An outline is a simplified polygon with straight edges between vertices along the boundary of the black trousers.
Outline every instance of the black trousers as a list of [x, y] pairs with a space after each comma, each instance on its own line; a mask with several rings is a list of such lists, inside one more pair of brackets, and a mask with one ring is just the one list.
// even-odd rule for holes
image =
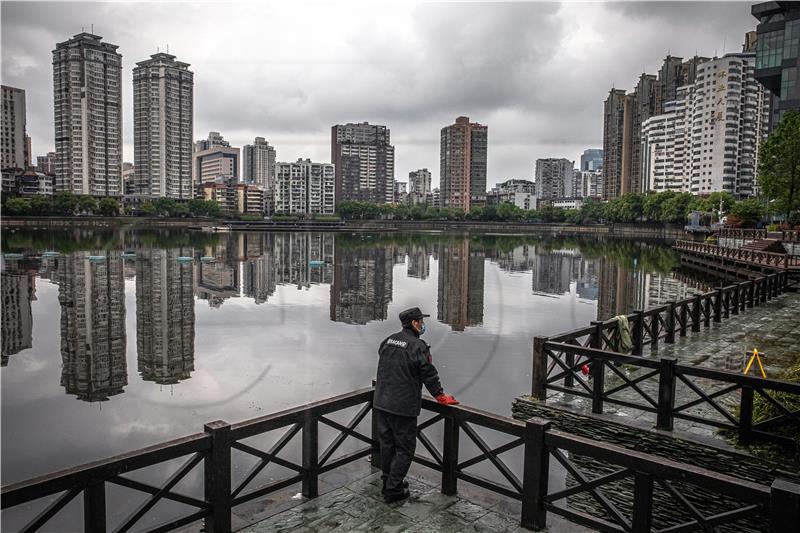
[[410, 468], [415, 452], [417, 433], [417, 417], [407, 417], [388, 413], [376, 408], [372, 414], [377, 417], [377, 423], [380, 447], [382, 475], [386, 495], [400, 494], [404, 491], [402, 483]]

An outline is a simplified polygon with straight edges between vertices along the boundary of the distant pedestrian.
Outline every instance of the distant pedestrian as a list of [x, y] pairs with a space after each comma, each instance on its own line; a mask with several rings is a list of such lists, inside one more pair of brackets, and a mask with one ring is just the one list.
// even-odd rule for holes
[[417, 418], [421, 409], [421, 391], [423, 383], [439, 403], [447, 405], [459, 404], [454, 397], [444, 394], [436, 369], [432, 363], [429, 345], [419, 337], [427, 330], [423, 319], [430, 316], [421, 312], [419, 308], [415, 307], [401, 312], [399, 316], [403, 329], [384, 340], [378, 349], [379, 359], [373, 406], [379, 433], [384, 500], [388, 503], [403, 500], [410, 495], [405, 478], [414, 456], [417, 436]]

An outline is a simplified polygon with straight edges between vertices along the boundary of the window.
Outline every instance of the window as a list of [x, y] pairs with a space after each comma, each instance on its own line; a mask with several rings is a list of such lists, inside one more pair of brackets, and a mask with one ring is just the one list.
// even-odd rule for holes
[[799, 19], [786, 22], [784, 31], [783, 52], [783, 58], [794, 58], [798, 57], [798, 47], [800, 43], [800, 19]]
[[767, 32], [759, 36], [757, 45], [756, 64], [756, 69], [774, 67], [780, 65], [782, 61], [783, 43], [783, 31], [779, 31]]

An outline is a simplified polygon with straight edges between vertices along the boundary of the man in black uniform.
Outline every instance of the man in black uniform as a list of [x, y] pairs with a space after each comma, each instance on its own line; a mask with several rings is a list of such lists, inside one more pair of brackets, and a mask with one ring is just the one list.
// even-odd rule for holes
[[452, 396], [444, 394], [436, 369], [433, 365], [429, 347], [419, 336], [427, 330], [423, 319], [428, 316], [415, 307], [401, 312], [399, 316], [403, 329], [384, 340], [379, 347], [379, 359], [373, 405], [379, 433], [384, 500], [388, 503], [404, 499], [409, 496], [408, 485], [404, 480], [414, 456], [417, 433], [417, 418], [421, 409], [421, 391], [423, 382], [429, 392], [440, 403], [448, 405], [458, 403]]

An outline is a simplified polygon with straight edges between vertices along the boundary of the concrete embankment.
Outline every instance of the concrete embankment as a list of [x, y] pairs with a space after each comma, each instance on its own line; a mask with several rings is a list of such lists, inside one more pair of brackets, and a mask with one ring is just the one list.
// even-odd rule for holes
[[[530, 234], [606, 236], [622, 238], [639, 238], [672, 240], [691, 238], [680, 226], [649, 224], [604, 224], [582, 225], [567, 224], [452, 221], [410, 221], [388, 220], [365, 220], [363, 221], [348, 221], [340, 227], [331, 228], [329, 224], [320, 224], [320, 231], [424, 232], [433, 231], [515, 234]], [[12, 227], [52, 227], [75, 226], [102, 227], [129, 226], [185, 227], [224, 226], [228, 221], [204, 219], [182, 219], [131, 217], [4, 217], [1, 224], [3, 228]], [[295, 228], [290, 225], [281, 225], [270, 229], [274, 231], [314, 230], [314, 223], [305, 223], [302, 228]], [[237, 222], [237, 225], [246, 227], [246, 223]]]

